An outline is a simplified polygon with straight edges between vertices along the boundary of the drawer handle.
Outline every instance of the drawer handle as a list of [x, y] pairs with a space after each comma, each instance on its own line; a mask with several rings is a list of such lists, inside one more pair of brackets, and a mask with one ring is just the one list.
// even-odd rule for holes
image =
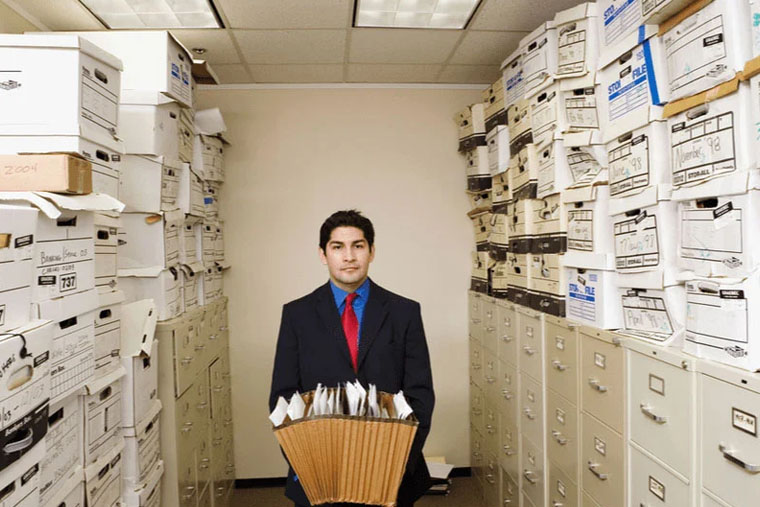
[[599, 384], [599, 381], [593, 378], [589, 378], [588, 382], [591, 387], [601, 393], [607, 392], [608, 391], [608, 387]]
[[473, 452], [473, 457], [478, 458], [481, 456], [481, 453], [476, 451], [477, 452]]
[[552, 430], [552, 435], [558, 444], [563, 446], [567, 444], [567, 439], [563, 437], [562, 438], [562, 433], [556, 430]]
[[490, 319], [493, 317], [493, 312], [491, 311], [487, 311], [486, 314], [487, 318]]
[[219, 392], [223, 391], [224, 387], [222, 386], [216, 386], [218, 387], [214, 387], [213, 390], [215, 392]]
[[608, 474], [604, 473], [601, 473], [597, 471], [600, 465], [589, 460], [588, 463], [588, 470], [592, 472], [598, 479], [604, 481], [608, 479]]
[[511, 446], [507, 445], [503, 445], [503, 449], [506, 456], [512, 456], [516, 454], [516, 451], [511, 448]]
[[494, 327], [489, 326], [487, 327], [486, 327], [485, 331], [489, 333], [494, 332], [496, 328]]
[[208, 403], [206, 402], [204, 402], [197, 405], [197, 407], [198, 409], [203, 410], [208, 406]]
[[481, 319], [471, 319], [472, 323], [475, 324], [480, 324], [482, 322]]
[[553, 360], [552, 363], [553, 367], [557, 370], [561, 372], [567, 370], [567, 366], [562, 364], [559, 360]]
[[663, 424], [667, 422], [667, 417], [663, 416], [659, 416], [652, 412], [650, 407], [642, 403], [640, 405], [640, 409], [643, 414], [651, 419], [655, 422], [659, 424]]
[[537, 484], [537, 480], [538, 480], [535, 473], [529, 470], [525, 469], [523, 472], [524, 477], [529, 483], [534, 485]]
[[531, 347], [526, 345], [526, 346], [523, 347], [524, 352], [530, 356], [534, 355], [536, 350]]
[[192, 361], [192, 357], [185, 357], [181, 360], [181, 364], [185, 366], [191, 363]]
[[495, 484], [495, 480], [493, 474], [486, 474], [486, 480], [491, 484]]
[[504, 499], [503, 504], [503, 505], [508, 506], [508, 505], [512, 505], [512, 500], [510, 499]]
[[487, 376], [486, 379], [487, 383], [491, 384], [495, 382], [496, 378], [491, 376]]
[[495, 429], [492, 424], [491, 426], [490, 424], [485, 426], [488, 434], [493, 434], [495, 433]]
[[536, 419], [536, 415], [529, 409], [525, 408], [523, 412], [524, 412], [524, 415], [530, 420], [534, 420]]
[[552, 503], [552, 507], [564, 507], [564, 504], [560, 502], [556, 501], [553, 501]]
[[513, 340], [513, 338], [507, 335], [503, 335], [502, 340], [503, 342], [508, 343], [512, 342]]
[[733, 454], [735, 452], [727, 449], [722, 443], [719, 445], [719, 449], [725, 459], [733, 463], [742, 468], [746, 471], [750, 473], [755, 474], [760, 473], [760, 465], [750, 464], [745, 462]]
[[209, 335], [209, 340], [216, 340], [217, 338], [217, 336], [215, 335]]
[[482, 366], [481, 365], [476, 363], [472, 363], [472, 367], [474, 370], [478, 370], [481, 369]]
[[509, 390], [505, 389], [503, 389], [502, 392], [503, 397], [507, 400], [511, 400], [513, 396], [511, 392]]
[[482, 414], [482, 410], [480, 409], [472, 409], [473, 415], [480, 416]]
[[205, 349], [205, 345], [198, 345], [194, 347], [196, 351], [201, 351]]
[[223, 492], [225, 488], [222, 486], [221, 486], [217, 488], [217, 491], [219, 491]]

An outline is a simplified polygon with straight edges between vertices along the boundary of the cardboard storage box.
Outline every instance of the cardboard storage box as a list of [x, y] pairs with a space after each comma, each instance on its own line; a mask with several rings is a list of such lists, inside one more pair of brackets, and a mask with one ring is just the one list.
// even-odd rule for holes
[[467, 190], [472, 191], [479, 191], [491, 188], [491, 176], [489, 166], [488, 149], [485, 144], [465, 153], [465, 163], [467, 179]]
[[756, 0], [749, 0], [750, 12], [748, 19], [750, 23], [750, 35], [752, 52], [752, 56], [755, 57], [760, 56], [760, 24], [756, 21], [760, 19], [760, 1]]
[[[686, 312], [685, 290], [683, 285], [673, 285], [659, 288], [646, 287], [632, 288], [619, 287], [618, 292], [622, 308], [623, 320], [622, 333], [653, 342], [666, 346], [680, 346], [683, 341]], [[619, 279], [618, 284], [623, 282]]]
[[567, 290], [566, 275], [564, 271], [564, 260], [562, 255], [558, 254], [540, 254], [531, 253], [528, 260], [531, 264], [529, 271], [531, 275], [528, 288], [533, 292], [546, 293], [557, 296], [564, 296]]
[[565, 267], [565, 275], [567, 283], [566, 314], [568, 320], [602, 329], [618, 329], [623, 326], [622, 307], [618, 300], [617, 285], [617, 276], [616, 271], [589, 269], [574, 267]]
[[491, 196], [492, 205], [494, 212], [499, 212], [498, 209], [506, 205], [512, 198], [511, 188], [509, 184], [509, 177], [508, 170], [492, 177]]
[[[672, 183], [676, 191], [686, 186], [701, 185], [706, 197], [714, 192], [710, 182], [717, 178], [747, 171], [755, 167], [752, 132], [754, 128], [751, 124], [749, 86], [736, 79], [701, 94], [668, 104], [665, 109], [670, 139]], [[675, 191], [674, 198], [679, 198]]]
[[530, 117], [533, 143], [538, 146], [542, 146], [555, 138], [555, 133], [562, 132], [566, 130], [564, 123], [564, 117], [561, 113], [561, 96], [558, 82], [546, 87], [534, 95], [529, 99]]
[[[471, 285], [470, 290], [481, 293], [488, 293], [488, 263], [488, 253], [484, 251], [479, 251], [477, 252], [471, 252], [472, 267], [471, 268]], [[208, 283], [204, 278], [204, 284]]]
[[531, 253], [549, 253], [553, 254], [564, 253], [567, 248], [567, 218], [566, 207], [561, 198], [561, 194], [555, 194], [535, 201], [533, 208], [534, 215], [532, 219], [534, 234], [531, 246]]
[[608, 157], [604, 146], [601, 142], [601, 135], [599, 131], [585, 131], [563, 134], [563, 144], [565, 151], [566, 161], [561, 160], [554, 162], [561, 165], [566, 162], [567, 171], [570, 175], [571, 184], [567, 188], [575, 188], [592, 185], [608, 181]]
[[565, 256], [566, 265], [575, 267], [599, 270], [609, 270], [615, 268], [613, 223], [609, 213], [609, 185], [595, 185], [566, 191], [562, 195], [567, 215], [567, 252]]
[[151, 90], [124, 90], [119, 108], [121, 136], [124, 141], [124, 148], [126, 154], [162, 156], [171, 160], [179, 160], [180, 132], [180, 113], [182, 108], [180, 104], [158, 91]]
[[485, 146], [485, 137], [486, 135], [484, 113], [484, 106], [481, 102], [467, 107], [461, 111], [454, 117], [454, 121], [457, 123], [459, 131], [459, 152], [465, 152], [471, 150], [478, 146]]
[[[228, 270], [231, 266], [228, 262], [222, 261], [216, 261], [213, 266], [214, 270], [213, 282], [213, 286], [214, 292], [213, 299], [217, 299], [223, 297], [223, 279], [224, 271]], [[204, 287], [204, 292], [207, 292], [205, 286]]]
[[123, 172], [121, 178], [119, 193], [119, 198], [125, 205], [125, 212], [139, 212], [156, 213], [178, 209], [178, 196], [184, 169], [183, 164], [178, 160], [160, 156], [148, 156], [126, 155], [123, 160]]
[[216, 229], [214, 245], [215, 254], [214, 255], [214, 260], [218, 262], [225, 260], [224, 233], [224, 221], [216, 221]]
[[0, 155], [0, 191], [44, 191], [77, 194], [87, 194], [92, 192], [92, 164], [80, 156], [67, 154], [44, 154], [38, 155], [29, 154], [25, 155]]
[[114, 147], [109, 147], [95, 142], [78, 135], [66, 136], [0, 136], [0, 153], [9, 154], [57, 154], [66, 153], [80, 156], [91, 163], [92, 192], [107, 194], [113, 197], [118, 196], [121, 161], [123, 147], [120, 141], [116, 142]]
[[664, 49], [654, 27], [646, 25], [637, 32], [632, 33], [621, 39], [606, 57], [600, 57], [600, 70], [598, 78], [604, 93], [603, 99], [598, 102], [600, 115], [601, 129], [606, 142], [655, 120], [661, 119], [662, 111], [661, 106], [669, 100]]
[[85, 468], [86, 501], [87, 507], [119, 507], [121, 503], [121, 489], [124, 441], [120, 438], [118, 443], [101, 456], [98, 460]]
[[[599, 34], [600, 59], [606, 54], [615, 51], [614, 47], [621, 40], [637, 30], [644, 21], [642, 13], [642, 0], [600, 0], [597, 6]], [[619, 56], [621, 54], [613, 54], [612, 57]]]
[[502, 62], [501, 68], [503, 73], [502, 78], [504, 82], [505, 92], [504, 98], [505, 108], [509, 111], [510, 107], [519, 100], [523, 99], [525, 95], [525, 82], [523, 74], [523, 64], [524, 54], [519, 46], [513, 53]]
[[40, 463], [43, 459], [45, 454], [45, 443], [39, 443], [21, 459], [8, 468], [4, 470], [0, 482], [0, 491], [4, 492], [3, 505], [9, 507], [35, 507], [39, 505], [40, 469]]
[[93, 377], [97, 379], [119, 369], [120, 364], [121, 334], [121, 311], [125, 296], [122, 290], [100, 294], [98, 308], [95, 317], [94, 370]]
[[472, 211], [481, 211], [488, 210], [490, 211], [492, 203], [491, 200], [491, 190], [490, 189], [477, 192], [467, 192], [468, 198], [470, 205]]
[[510, 153], [509, 150], [509, 131], [506, 125], [496, 125], [487, 135], [488, 158], [489, 164], [489, 170], [492, 177], [506, 172], [509, 166]]
[[494, 265], [492, 269], [492, 296], [496, 298], [506, 299], [508, 295], [509, 267], [509, 263], [505, 260], [499, 260]]
[[533, 199], [515, 199], [508, 207], [507, 220], [510, 245], [510, 251], [516, 253], [530, 253], [532, 238], [535, 233], [535, 228], [534, 219], [536, 215], [535, 210], [541, 205], [540, 201]]
[[[471, 217], [474, 232], [475, 244], [479, 246], [487, 242], [491, 231], [491, 218], [492, 214], [488, 211], [484, 211], [473, 215]], [[482, 250], [482, 247], [477, 249]]]
[[179, 159], [187, 163], [192, 163], [193, 159], [193, 147], [195, 135], [194, 118], [194, 111], [190, 108], [183, 108], [180, 112], [180, 128], [179, 132], [180, 136], [179, 143]]
[[[204, 192], [205, 216], [208, 218], [213, 220], [218, 218], [219, 204], [219, 184], [214, 182], [206, 181], [203, 186]], [[487, 152], [481, 155], [485, 156], [487, 162]], [[485, 149], [485, 146], [480, 147]], [[468, 182], [469, 184], [469, 177]]]
[[490, 234], [488, 239], [489, 245], [489, 252], [491, 257], [497, 260], [505, 260], [509, 247], [508, 222], [508, 218], [507, 214], [495, 213], [491, 217], [491, 225]]
[[39, 498], [40, 504], [45, 504], [65, 488], [72, 477], [76, 477], [82, 473], [82, 465], [84, 461], [83, 446], [83, 434], [84, 422], [82, 402], [82, 398], [75, 394], [50, 405], [45, 442], [46, 453], [40, 464], [40, 479]]
[[94, 367], [95, 316], [99, 301], [98, 294], [95, 289], [34, 304], [34, 317], [41, 319], [53, 321], [53, 340], [50, 352], [50, 402], [54, 403], [77, 392], [88, 383], [93, 374]]
[[104, 31], [82, 32], [76, 33], [122, 60], [124, 68], [121, 78], [121, 90], [155, 90], [163, 93], [187, 107], [193, 107], [191, 83], [192, 56], [170, 32], [166, 31]]
[[563, 191], [573, 183], [563, 139], [550, 140], [537, 149], [538, 164], [536, 197], [540, 199], [551, 195], [558, 194]]
[[126, 373], [122, 380], [122, 411], [121, 418], [123, 427], [133, 427], [144, 418], [157, 398], [158, 370], [157, 348], [154, 344], [154, 336], [157, 319], [156, 305], [152, 299], [145, 299], [122, 306], [122, 317], [121, 361]]
[[95, 231], [95, 284], [97, 289], [101, 292], [110, 292], [116, 289], [117, 282], [117, 264], [118, 230], [121, 226], [119, 218], [113, 217], [99, 213], [95, 213], [94, 219]]
[[532, 267], [530, 260], [530, 254], [522, 254], [509, 252], [507, 258], [507, 285], [508, 283], [507, 298], [511, 301], [526, 306], [530, 306], [530, 299], [528, 290], [532, 277], [531, 271]]
[[510, 164], [508, 172], [509, 182], [513, 199], [536, 198], [538, 178], [539, 162], [536, 145], [532, 144], [526, 144], [518, 151], [511, 151], [511, 155]]
[[180, 239], [179, 243], [180, 249], [180, 262], [184, 264], [188, 264], [201, 259], [200, 255], [202, 250], [202, 224], [200, 218], [187, 215], [184, 224], [180, 232]]
[[205, 269], [202, 263], [195, 261], [189, 264], [181, 264], [182, 280], [182, 289], [183, 311], [186, 312], [198, 307], [201, 296], [203, 292], [203, 281]]
[[120, 289], [124, 291], [127, 301], [135, 301], [143, 299], [153, 299], [156, 304], [159, 321], [168, 320], [181, 314], [182, 307], [180, 277], [178, 265], [165, 269], [160, 267], [125, 269], [119, 269]]
[[125, 485], [125, 492], [138, 490], [145, 486], [151, 473], [160, 461], [161, 450], [159, 421], [162, 404], [156, 398], [142, 419], [133, 427], [125, 428], [124, 435], [125, 439], [124, 458], [122, 473]]
[[750, 16], [748, 0], [723, 0], [719, 1], [701, 0], [692, 4], [660, 26], [660, 34], [665, 48], [671, 101], [699, 93], [732, 79], [743, 69], [745, 62], [751, 58], [750, 32], [745, 20]]
[[503, 76], [482, 92], [483, 102], [485, 105], [485, 128], [488, 133], [499, 125], [505, 126], [507, 123], [507, 115], [505, 103], [505, 90]]
[[34, 320], [10, 333], [0, 337], [0, 356], [3, 364], [8, 365], [5, 375], [6, 379], [0, 386], [0, 403], [3, 407], [4, 415], [0, 423], [1, 445], [6, 448], [0, 459], [0, 470], [6, 469], [32, 450], [46, 435], [49, 410], [51, 363], [50, 358], [53, 335], [53, 324], [48, 321]]
[[0, 72], [0, 82], [14, 82], [0, 97], [0, 108], [3, 112], [0, 122], [0, 136], [82, 136], [114, 149], [118, 148], [118, 109], [122, 64], [116, 57], [84, 39], [70, 35], [52, 34], [36, 34], [14, 35], [0, 35], [0, 58], [3, 62], [3, 68]]
[[557, 33], [553, 21], [545, 21], [520, 41], [519, 48], [524, 54], [522, 65], [525, 84], [525, 95], [529, 97], [554, 81], [557, 71]]
[[532, 124], [530, 110], [530, 100], [521, 98], [508, 107], [508, 129], [510, 141], [510, 159], [526, 145], [533, 142]]
[[558, 49], [557, 70], [557, 78], [575, 77], [595, 72], [597, 66], [598, 46], [598, 35], [596, 3], [580, 3], [574, 7], [556, 13], [553, 21], [556, 28]]
[[30, 318], [32, 295], [32, 287], [34, 283], [34, 260], [35, 246], [34, 242], [39, 210], [33, 207], [5, 205], [0, 203], [0, 333], [26, 324]]
[[208, 136], [202, 135], [196, 135], [193, 147], [193, 159], [192, 164], [195, 170], [206, 180], [222, 182], [225, 178], [224, 159], [223, 154], [226, 141], [220, 137]]
[[217, 223], [212, 221], [204, 221], [202, 225], [202, 252], [201, 259], [203, 263], [207, 265], [213, 263], [216, 257]]
[[85, 471], [91, 465], [108, 458], [114, 448], [123, 446], [123, 440], [121, 430], [121, 378], [125, 373], [124, 368], [119, 369], [99, 379], [91, 381], [86, 387], [86, 393], [83, 397], [84, 419], [84, 441]]
[[56, 494], [51, 496], [45, 503], [41, 502], [42, 507], [83, 507], [85, 503], [84, 469], [80, 466], [78, 472], [72, 477], [66, 480], [61, 488]]
[[686, 282], [686, 328], [684, 350], [689, 353], [701, 357], [751, 371], [760, 370], [760, 347], [757, 342], [757, 338], [752, 338], [758, 325], [757, 319], [759, 314], [757, 305], [760, 297], [760, 275], [756, 272], [746, 278], [697, 278]]
[[[139, 489], [125, 489], [123, 505], [127, 507], [160, 507], [161, 503], [161, 486], [164, 469], [164, 464], [162, 460], [159, 460], [152, 469], [145, 481], [141, 484]], [[209, 495], [211, 486], [207, 489]]]
[[579, 131], [599, 128], [598, 100], [605, 99], [600, 87], [596, 82], [596, 76], [595, 71], [580, 77], [563, 79], [559, 81], [561, 99], [560, 103], [561, 113], [564, 117], [564, 124], [567, 131]]
[[177, 265], [179, 261], [179, 231], [184, 225], [184, 215], [179, 209], [170, 212], [156, 213], [124, 213], [121, 217], [123, 227], [119, 232], [120, 239], [118, 253], [118, 261], [119, 269], [147, 268], [157, 266], [168, 268]]
[[610, 194], [612, 198], [621, 198], [637, 194], [653, 186], [664, 184], [670, 185], [671, 179], [669, 147], [666, 122], [660, 121], [655, 121], [624, 133], [606, 143], [606, 148], [608, 155]]
[[683, 9], [691, 4], [698, 3], [693, 0], [658, 0], [656, 1], [643, 1], [641, 5], [641, 10], [644, 20], [647, 24], [662, 24]]

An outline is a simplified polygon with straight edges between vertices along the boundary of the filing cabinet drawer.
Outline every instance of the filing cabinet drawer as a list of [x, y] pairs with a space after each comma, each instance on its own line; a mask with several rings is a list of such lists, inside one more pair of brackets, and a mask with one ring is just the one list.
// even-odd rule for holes
[[[211, 500], [210, 489], [206, 488], [202, 493], [199, 499], [197, 507], [211, 507]], [[199, 482], [199, 487], [201, 487], [200, 483]]]
[[515, 483], [519, 483], [519, 479], [521, 472], [519, 466], [519, 447], [520, 445], [518, 432], [516, 426], [503, 425], [500, 432], [501, 438], [500, 463], [502, 467], [509, 475]]
[[[623, 433], [625, 403], [624, 390], [624, 350], [618, 345], [581, 333], [581, 407], [582, 411], [590, 413], [611, 427], [619, 433]], [[610, 336], [610, 333], [600, 332], [596, 334]]]
[[516, 315], [513, 304], [502, 301], [496, 302], [497, 322], [498, 356], [501, 361], [505, 361], [514, 366], [518, 366], [518, 344], [517, 333], [518, 329]]
[[482, 387], [487, 400], [488, 400], [495, 404], [499, 399], [499, 362], [495, 354], [483, 349], [484, 356], [483, 361], [483, 383]]
[[[578, 336], [576, 326], [570, 327], [566, 320], [550, 316], [545, 316], [545, 346], [547, 386], [562, 395], [573, 404], [578, 405], [578, 380], [579, 376], [578, 359]], [[559, 323], [567, 323], [567, 325], [559, 325]]]
[[544, 493], [545, 487], [545, 456], [542, 450], [537, 447], [524, 436], [521, 438], [522, 452], [522, 487], [523, 491], [532, 503], [536, 506], [543, 506], [545, 497]]
[[694, 505], [689, 484], [683, 481], [662, 465], [640, 451], [634, 444], [629, 447], [630, 457], [630, 506], [651, 506], [678, 507]]
[[587, 414], [582, 414], [582, 421], [581, 464], [582, 472], [581, 479], [583, 490], [587, 492], [603, 506], [625, 506], [624, 445], [621, 436]]
[[549, 499], [548, 503], [549, 507], [577, 507], [579, 503], [578, 497], [579, 493], [579, 489], [578, 484], [569, 477], [554, 463], [549, 459], [549, 476], [548, 491]]
[[483, 352], [481, 344], [471, 339], [470, 342], [470, 376], [471, 382], [475, 383], [479, 387], [484, 387], [483, 382], [484, 377], [483, 368]]
[[199, 485], [199, 489], [203, 489], [212, 479], [211, 446], [208, 436], [210, 432], [206, 431], [205, 436], [198, 441], [197, 454], [197, 476]]
[[484, 443], [486, 451], [498, 455], [500, 437], [499, 430], [499, 413], [495, 405], [486, 402], [486, 408], [484, 414]]
[[479, 430], [482, 430], [484, 423], [485, 400], [482, 391], [478, 386], [471, 384], [470, 387], [470, 416], [471, 424]]
[[482, 331], [483, 327], [482, 312], [482, 302], [483, 298], [481, 294], [473, 292], [469, 292], [469, 331], [470, 337], [478, 343], [482, 343]]
[[582, 497], [582, 507], [601, 507], [589, 494], [584, 491], [583, 490]]
[[[760, 393], [704, 374], [701, 377], [701, 450], [702, 486], [733, 506], [745, 506], [750, 498], [754, 503], [760, 496], [760, 442], [757, 423], [760, 412]], [[754, 377], [754, 374], [740, 373], [741, 377]], [[751, 387], [751, 381], [758, 382], [754, 379], [745, 379]]]
[[523, 507], [537, 507], [537, 506], [533, 504], [529, 497], [527, 493], [523, 490], [522, 495], [522, 503]]
[[500, 366], [500, 389], [499, 393], [500, 397], [500, 408], [505, 420], [514, 427], [518, 427], [519, 413], [519, 395], [518, 376], [517, 371], [514, 367], [502, 362]]
[[543, 381], [543, 321], [542, 314], [521, 308], [517, 310], [519, 325], [519, 330], [518, 335], [520, 351], [520, 369], [528, 374], [536, 380]]
[[480, 433], [475, 427], [470, 427], [471, 459], [471, 464], [472, 474], [480, 480], [482, 480], [483, 470], [485, 463], [485, 459], [483, 439]]
[[495, 304], [493, 299], [484, 297], [482, 303], [482, 343], [485, 350], [491, 353], [496, 357], [498, 356], [498, 352], [497, 331], [498, 321]]
[[542, 385], [535, 381], [525, 374], [521, 373], [520, 383], [520, 389], [521, 431], [523, 435], [528, 437], [531, 441], [543, 449], [544, 443], [544, 395]]
[[730, 507], [729, 505], [723, 502], [716, 499], [709, 494], [703, 491], [702, 494], [700, 507]]
[[553, 391], [549, 390], [547, 394], [547, 449], [548, 459], [561, 467], [576, 484], [579, 480], [578, 469], [579, 443], [579, 416], [578, 409]]
[[183, 459], [177, 461], [178, 473], [178, 484], [180, 507], [196, 507], [197, 498], [198, 498], [196, 470], [195, 450], [190, 450], [183, 455]]
[[687, 478], [693, 478], [692, 464], [695, 457], [696, 407], [696, 377], [693, 371], [689, 371], [668, 362], [646, 356], [628, 349], [629, 401], [628, 411], [630, 420], [629, 438]]
[[519, 507], [519, 488], [512, 478], [502, 469], [502, 474], [501, 501], [500, 505], [504, 507]]
[[204, 370], [196, 377], [194, 385], [190, 388], [194, 390], [195, 398], [195, 412], [194, 419], [197, 423], [203, 435], [208, 433], [210, 422], [211, 403], [216, 403], [220, 410], [222, 405], [229, 405], [220, 398], [219, 393], [213, 393], [218, 397], [215, 401], [209, 391], [208, 380], [208, 376]]
[[486, 505], [495, 505], [498, 503], [500, 494], [499, 490], [500, 484], [500, 475], [499, 477], [500, 469], [497, 458], [493, 454], [486, 452], [486, 462], [484, 470], [484, 479], [483, 483], [484, 487], [484, 496], [486, 501]]

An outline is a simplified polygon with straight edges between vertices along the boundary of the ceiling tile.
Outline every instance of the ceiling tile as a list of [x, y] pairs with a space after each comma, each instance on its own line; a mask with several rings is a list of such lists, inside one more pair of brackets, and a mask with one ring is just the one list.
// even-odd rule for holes
[[483, 0], [483, 4], [477, 11], [475, 20], [471, 22], [469, 28], [475, 30], [509, 30], [520, 31], [525, 30], [529, 32], [536, 28], [542, 22], [553, 19], [556, 12], [578, 5], [579, 0], [555, 0], [547, 1], [525, 0]]
[[349, 57], [350, 63], [406, 63], [429, 64], [442, 63], [446, 60], [461, 36], [461, 31], [447, 30], [423, 30], [359, 28], [352, 30]]
[[0, 3], [0, 33], [10, 34], [8, 33], [19, 34], [28, 31], [34, 31], [38, 30], [37, 28], [21, 16], [1, 2]]
[[437, 80], [441, 83], [452, 83], [491, 84], [498, 80], [501, 75], [498, 65], [447, 65]]
[[346, 30], [234, 30], [234, 36], [238, 42], [246, 62], [256, 64], [329, 63], [342, 63], [344, 59]]
[[308, 64], [306, 65], [252, 65], [250, 66], [254, 81], [264, 83], [316, 83], [339, 82], [343, 82], [343, 64], [312, 65]]
[[388, 64], [348, 64], [348, 82], [355, 82], [386, 83], [429, 83], [434, 82], [443, 65]]
[[249, 83], [253, 82], [247, 69], [241, 64], [213, 64], [211, 67], [218, 77], [221, 84], [232, 84]]
[[50, 29], [54, 31], [93, 30], [102, 30], [106, 28], [77, 0], [59, 0], [51, 2], [50, 0], [13, 0], [6, 3], [12, 8], [19, 7]]
[[353, 6], [353, 0], [216, 0], [216, 5], [220, 7], [228, 19], [231, 28], [291, 29], [296, 28], [345, 28], [349, 26], [349, 19]]
[[213, 29], [195, 29], [191, 30], [170, 30], [180, 41], [186, 48], [192, 52], [193, 48], [205, 48], [207, 51], [201, 55], [193, 53], [193, 57], [202, 58], [212, 64], [227, 64], [240, 63], [240, 58], [229, 34], [225, 30]]
[[500, 64], [512, 51], [516, 49], [520, 41], [528, 32], [487, 32], [469, 31], [453, 55], [449, 63], [474, 65], [477, 64]]

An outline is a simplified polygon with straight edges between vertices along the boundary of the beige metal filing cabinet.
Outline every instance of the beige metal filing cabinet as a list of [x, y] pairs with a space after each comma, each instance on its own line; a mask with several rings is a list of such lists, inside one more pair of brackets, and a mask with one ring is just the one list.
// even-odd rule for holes
[[212, 507], [229, 505], [234, 479], [234, 471], [227, 317], [227, 298], [221, 298], [172, 320], [159, 323], [156, 330], [156, 338], [159, 344], [159, 397], [164, 405], [161, 414], [161, 453], [166, 465], [161, 505], [165, 507]]

